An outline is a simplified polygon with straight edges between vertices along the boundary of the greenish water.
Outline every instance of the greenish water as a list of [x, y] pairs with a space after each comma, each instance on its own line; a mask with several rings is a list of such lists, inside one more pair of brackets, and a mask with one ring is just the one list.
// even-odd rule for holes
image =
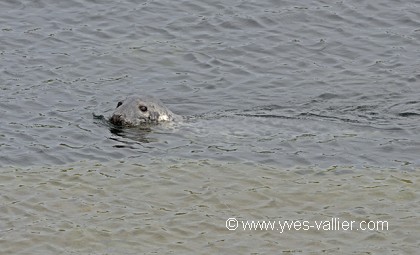
[[[419, 186], [420, 177], [419, 173], [384, 169], [350, 169], [334, 168], [328, 169], [304, 168], [286, 169], [265, 165], [228, 164], [210, 160], [184, 160], [174, 163], [158, 160], [147, 166], [128, 161], [103, 164], [99, 162], [82, 162], [75, 164], [51, 167], [2, 169], [0, 176], [2, 195], [1, 199], [0, 244], [1, 254], [159, 254], [164, 253], [187, 254], [226, 254], [231, 253], [254, 254], [321, 254], [379, 253], [388, 254], [415, 254], [418, 248]], [[311, 224], [337, 217], [340, 221], [371, 222], [370, 229], [378, 221], [387, 221], [387, 228], [360, 230], [339, 230], [295, 229], [280, 231], [279, 226], [266, 230], [244, 229], [241, 224], [232, 232], [225, 227], [228, 218], [235, 218], [239, 221], [307, 221]]]

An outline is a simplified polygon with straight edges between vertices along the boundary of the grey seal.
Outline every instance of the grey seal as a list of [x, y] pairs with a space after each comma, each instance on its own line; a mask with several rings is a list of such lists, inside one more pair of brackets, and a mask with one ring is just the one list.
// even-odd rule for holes
[[128, 96], [125, 100], [119, 101], [116, 108], [109, 119], [112, 124], [119, 126], [126, 126], [130, 127], [151, 124], [155, 124], [163, 122], [168, 122], [177, 121], [182, 118], [178, 115], [177, 115], [172, 112], [158, 99], [151, 96]]

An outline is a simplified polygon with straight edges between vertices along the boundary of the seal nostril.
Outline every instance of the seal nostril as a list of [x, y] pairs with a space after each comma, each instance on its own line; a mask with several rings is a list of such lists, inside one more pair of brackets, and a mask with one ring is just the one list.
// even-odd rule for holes
[[122, 115], [120, 114], [115, 114], [110, 118], [110, 122], [115, 125], [119, 125], [119, 126], [123, 125], [124, 121], [124, 119]]

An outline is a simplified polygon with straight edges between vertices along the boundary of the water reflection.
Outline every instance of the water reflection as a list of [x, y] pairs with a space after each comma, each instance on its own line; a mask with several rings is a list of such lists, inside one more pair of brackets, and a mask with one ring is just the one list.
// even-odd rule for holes
[[[126, 144], [127, 146], [119, 144], [112, 146], [117, 148], [126, 147], [130, 147], [130, 143], [131, 145], [133, 140], [134, 141], [141, 143], [147, 143], [154, 142], [158, 139], [151, 138], [147, 136], [152, 133], [152, 131], [151, 127], [137, 127], [129, 128], [117, 127], [113, 126], [115, 127], [111, 127], [110, 126], [109, 131], [113, 134], [119, 137], [115, 137], [111, 137], [110, 139]], [[126, 139], [121, 139], [117, 138], [120, 137]]]

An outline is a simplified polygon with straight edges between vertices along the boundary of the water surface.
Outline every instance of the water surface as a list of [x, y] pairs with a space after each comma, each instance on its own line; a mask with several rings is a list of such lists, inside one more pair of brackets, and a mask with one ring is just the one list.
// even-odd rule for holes
[[[0, 181], [2, 219], [0, 223], [1, 253], [18, 254], [75, 254], [203, 253], [306, 254], [335, 253], [415, 253], [420, 237], [414, 220], [418, 218], [420, 147], [419, 130], [420, 110], [420, 29], [419, 1], [233, 1], [103, 1], [73, 0], [67, 1], [19, 0], [0, 2]], [[185, 116], [184, 123], [158, 126], [147, 131], [133, 129], [116, 131], [92, 114], [109, 116], [118, 101], [128, 95], [146, 93], [159, 98], [176, 113]], [[322, 220], [334, 216], [349, 220], [388, 220], [392, 224], [389, 231], [343, 232], [295, 231], [283, 234], [261, 231], [230, 231], [225, 228], [225, 220], [230, 217], [255, 220], [274, 219]]]

